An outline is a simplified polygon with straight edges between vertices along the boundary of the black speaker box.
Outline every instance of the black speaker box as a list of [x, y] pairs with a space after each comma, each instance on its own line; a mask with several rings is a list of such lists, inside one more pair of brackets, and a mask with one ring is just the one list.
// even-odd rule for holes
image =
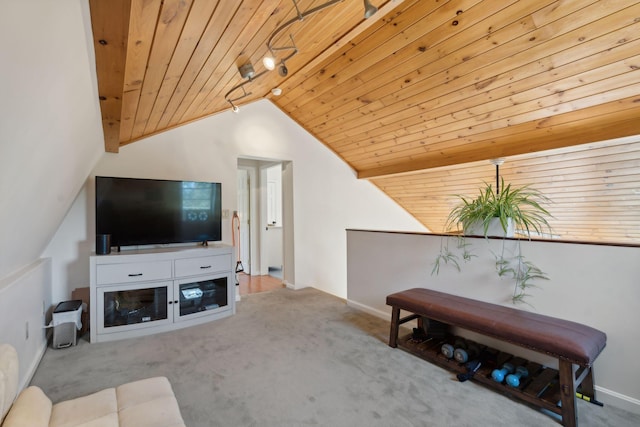
[[96, 237], [96, 254], [100, 255], [109, 254], [111, 251], [111, 234], [97, 234]]

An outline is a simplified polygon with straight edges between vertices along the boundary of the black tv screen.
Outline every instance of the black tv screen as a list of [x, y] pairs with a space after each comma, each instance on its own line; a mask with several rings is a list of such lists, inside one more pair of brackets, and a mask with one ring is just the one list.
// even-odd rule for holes
[[112, 246], [126, 246], [215, 241], [221, 241], [221, 183], [157, 180], [97, 176], [96, 181], [96, 234], [110, 234]]

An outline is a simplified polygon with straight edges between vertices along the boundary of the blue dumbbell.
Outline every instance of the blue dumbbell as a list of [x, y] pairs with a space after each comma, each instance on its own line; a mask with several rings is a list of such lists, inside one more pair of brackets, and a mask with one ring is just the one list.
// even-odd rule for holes
[[457, 338], [454, 343], [453, 345], [448, 343], [442, 345], [441, 347], [441, 351], [444, 356], [449, 359], [453, 358], [454, 357], [455, 349], [460, 347], [464, 345], [464, 340]]
[[501, 383], [504, 381], [506, 375], [510, 374], [514, 372], [514, 368], [512, 364], [508, 363], [504, 363], [506, 364], [503, 364], [502, 369], [495, 369], [492, 373], [492, 377], [496, 382]]
[[456, 348], [453, 356], [456, 361], [460, 363], [466, 363], [471, 359], [479, 354], [479, 349], [477, 345], [471, 343], [466, 348], [462, 347]]
[[446, 343], [441, 346], [441, 351], [444, 356], [448, 359], [450, 359], [453, 357], [454, 353], [454, 349], [453, 345]]
[[526, 378], [528, 375], [528, 369], [522, 366], [518, 366], [516, 369], [515, 373], [511, 374], [506, 377], [506, 382], [509, 386], [514, 387], [519, 387], [521, 378]]

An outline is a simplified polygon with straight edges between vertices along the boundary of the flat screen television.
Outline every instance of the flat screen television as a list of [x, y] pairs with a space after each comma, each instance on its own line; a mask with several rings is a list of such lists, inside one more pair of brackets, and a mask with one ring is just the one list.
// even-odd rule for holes
[[111, 236], [111, 246], [129, 246], [216, 241], [221, 241], [221, 184], [208, 182], [179, 181], [110, 177], [97, 176], [95, 181], [96, 191], [96, 234], [107, 234]]

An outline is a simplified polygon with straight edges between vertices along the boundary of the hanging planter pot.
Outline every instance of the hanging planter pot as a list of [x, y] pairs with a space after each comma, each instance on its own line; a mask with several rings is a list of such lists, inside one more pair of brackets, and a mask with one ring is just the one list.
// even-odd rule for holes
[[502, 225], [500, 218], [494, 217], [489, 219], [489, 221], [487, 229], [484, 228], [484, 222], [477, 221], [469, 225], [463, 232], [465, 236], [502, 237], [514, 238], [515, 234], [515, 228], [513, 218], [510, 217], [506, 218], [506, 230]]

